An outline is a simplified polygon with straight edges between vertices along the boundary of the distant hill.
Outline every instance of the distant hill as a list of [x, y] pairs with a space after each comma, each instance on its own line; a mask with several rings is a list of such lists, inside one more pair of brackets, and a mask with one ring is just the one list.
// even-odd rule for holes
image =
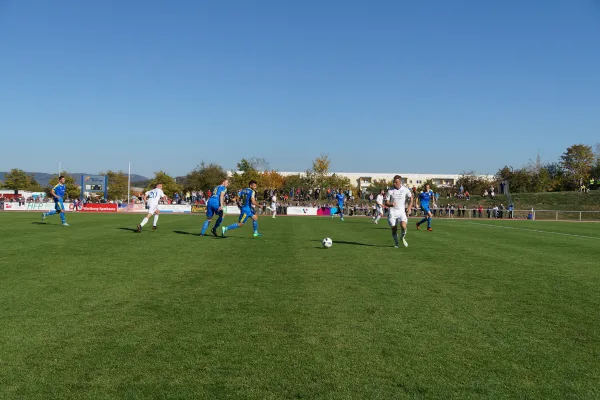
[[[56, 174], [52, 174], [37, 172], [27, 172], [27, 174], [33, 174], [36, 180], [40, 185], [44, 187], [48, 185], [51, 179], [56, 176]], [[131, 174], [131, 182], [141, 182], [148, 181], [150, 178], [135, 174]], [[70, 173], [78, 184], [81, 180], [81, 175], [93, 175], [95, 174], [83, 173]], [[4, 181], [4, 175], [8, 172], [0, 172], [0, 181]]]

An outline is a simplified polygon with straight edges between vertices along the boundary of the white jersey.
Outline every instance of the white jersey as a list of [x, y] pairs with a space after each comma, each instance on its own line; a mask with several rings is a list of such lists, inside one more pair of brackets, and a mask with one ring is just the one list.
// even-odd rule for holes
[[145, 194], [147, 197], [147, 203], [149, 207], [154, 207], [158, 206], [159, 201], [165, 196], [164, 192], [160, 188], [156, 188], [146, 192]]
[[276, 209], [276, 205], [277, 199], [276, 195], [273, 195], [271, 199], [272, 203], [271, 201], [271, 208], [272, 210]]
[[411, 198], [412, 195], [410, 190], [403, 186], [399, 189], [393, 188], [388, 191], [386, 197], [387, 201], [393, 205], [395, 202], [395, 206], [390, 206], [390, 215], [401, 216], [405, 214], [405, 210], [407, 206], [406, 201]]

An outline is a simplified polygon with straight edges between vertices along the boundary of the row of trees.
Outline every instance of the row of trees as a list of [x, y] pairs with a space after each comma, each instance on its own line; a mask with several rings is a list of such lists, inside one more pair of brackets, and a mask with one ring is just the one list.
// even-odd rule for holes
[[456, 185], [456, 191], [460, 186], [472, 193], [480, 194], [492, 186], [497, 189], [502, 182], [507, 183], [511, 193], [577, 190], [584, 186], [588, 186], [592, 180], [598, 186], [600, 178], [600, 144], [596, 144], [595, 147], [583, 144], [576, 144], [567, 148], [557, 161], [544, 163], [539, 156], [535, 160], [520, 168], [515, 169], [511, 166], [505, 166], [499, 169], [491, 182], [469, 171], [462, 174]]
[[577, 190], [583, 186], [588, 186], [591, 180], [597, 181], [600, 177], [600, 143], [594, 147], [582, 144], [576, 144], [571, 146], [563, 153], [558, 161], [546, 163], [542, 162], [539, 155], [536, 160], [521, 168], [516, 169], [506, 166], [500, 169], [495, 176], [498, 181], [508, 181], [511, 192], [533, 192]]
[[[254, 158], [240, 160], [237, 164], [237, 170], [230, 178], [230, 190], [235, 191], [245, 188], [250, 180], [256, 180], [260, 189], [280, 189], [289, 190], [293, 188], [334, 188], [351, 189], [351, 183], [349, 179], [335, 174], [329, 174], [330, 160], [328, 156], [322, 155], [313, 161], [312, 167], [303, 174], [284, 176], [276, 171], [268, 169], [268, 164], [264, 159]], [[201, 190], [205, 192], [215, 187], [228, 175], [226, 170], [218, 164], [202, 162], [185, 176], [179, 177], [172, 177], [162, 170], [155, 173], [154, 178], [142, 183], [145, 190], [151, 189], [158, 183], [162, 183], [165, 194], [170, 197], [176, 192], [196, 191]], [[54, 177], [45, 189], [35, 180], [34, 175], [28, 175], [25, 171], [14, 169], [6, 174], [2, 187], [9, 189], [33, 191], [45, 191], [49, 193], [51, 188], [57, 183], [59, 177]], [[127, 199], [128, 178], [126, 172], [109, 170], [98, 174], [108, 176], [108, 200]], [[68, 198], [75, 198], [79, 196], [80, 190], [73, 177], [67, 172], [63, 172], [66, 178], [67, 194]]]
[[[508, 166], [499, 169], [493, 181], [489, 181], [471, 171], [463, 173], [456, 183], [456, 191], [460, 186], [473, 194], [479, 194], [493, 186], [497, 188], [501, 182], [508, 182], [511, 192], [530, 192], [574, 190], [589, 182], [590, 178], [600, 179], [600, 143], [593, 147], [582, 144], [575, 144], [567, 149], [558, 161], [544, 164], [539, 158], [518, 170]], [[245, 187], [250, 180], [256, 180], [261, 189], [280, 189], [287, 190], [301, 188], [332, 188], [353, 189], [353, 184], [348, 178], [329, 173], [331, 161], [327, 155], [322, 155], [313, 161], [311, 167], [303, 174], [284, 176], [269, 168], [269, 164], [263, 159], [258, 158], [242, 159], [237, 165], [237, 170], [230, 178], [230, 189], [236, 191]], [[156, 172], [153, 178], [143, 184], [145, 189], [153, 188], [157, 183], [162, 183], [165, 194], [171, 196], [176, 192], [196, 191], [201, 190], [205, 192], [219, 184], [228, 172], [219, 164], [202, 162], [185, 176], [175, 178], [162, 171]], [[4, 182], [0, 182], [0, 187], [32, 191], [48, 190], [57, 183], [57, 177], [52, 179], [48, 187], [42, 188], [32, 175], [18, 169], [14, 169], [5, 175]], [[108, 198], [114, 200], [127, 198], [127, 174], [122, 171], [109, 171], [99, 173], [107, 175], [109, 183]], [[66, 172], [67, 194], [70, 198], [78, 197], [80, 191], [72, 176]], [[391, 181], [373, 181], [367, 191], [375, 194], [379, 189], [392, 186]], [[428, 181], [421, 184], [418, 189], [422, 190], [427, 182], [433, 190], [439, 190], [433, 181]]]

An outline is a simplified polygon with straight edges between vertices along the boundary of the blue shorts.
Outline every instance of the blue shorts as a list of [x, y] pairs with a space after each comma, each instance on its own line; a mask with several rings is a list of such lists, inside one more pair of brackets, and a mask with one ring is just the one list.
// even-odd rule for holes
[[223, 216], [223, 209], [219, 210], [219, 206], [217, 203], [213, 203], [209, 202], [207, 205], [206, 214], [207, 218], [212, 218], [215, 214], [221, 216], [219, 217]]
[[422, 204], [421, 209], [425, 214], [427, 214], [431, 212], [429, 206], [430, 205], [423, 206]]
[[344, 208], [344, 204], [338, 204], [338, 209], [341, 211], [343, 211]]
[[65, 209], [62, 198], [54, 198], [55, 206], [55, 210], [58, 212], [64, 211]]
[[242, 208], [240, 214], [239, 218], [239, 222], [244, 223], [249, 219], [247, 218], [252, 218], [254, 215], [254, 213], [252, 209], [246, 208]]

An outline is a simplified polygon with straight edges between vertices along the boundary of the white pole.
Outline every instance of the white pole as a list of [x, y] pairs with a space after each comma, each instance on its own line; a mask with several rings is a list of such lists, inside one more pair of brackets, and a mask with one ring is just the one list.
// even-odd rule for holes
[[131, 203], [130, 202], [131, 197], [130, 194], [130, 188], [131, 170], [131, 162], [129, 162], [128, 180], [128, 185], [127, 200], [127, 204]]

